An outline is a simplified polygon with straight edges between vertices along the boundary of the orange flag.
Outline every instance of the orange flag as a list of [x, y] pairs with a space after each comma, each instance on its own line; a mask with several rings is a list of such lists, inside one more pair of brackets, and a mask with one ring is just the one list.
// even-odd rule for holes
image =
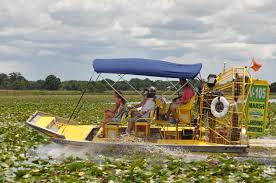
[[262, 64], [258, 63], [253, 57], [251, 65], [250, 69], [251, 67], [254, 71], [258, 71], [262, 66]]

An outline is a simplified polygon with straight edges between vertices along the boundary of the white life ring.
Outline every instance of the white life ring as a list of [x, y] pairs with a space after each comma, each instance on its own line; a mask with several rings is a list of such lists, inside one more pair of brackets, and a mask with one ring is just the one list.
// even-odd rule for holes
[[[224, 97], [221, 96], [219, 97], [214, 98], [211, 104], [211, 112], [213, 115], [214, 116], [217, 118], [223, 118], [227, 113], [229, 109], [230, 104], [229, 103]], [[223, 105], [223, 110], [220, 112], [219, 113], [216, 109], [216, 105], [221, 102]]]

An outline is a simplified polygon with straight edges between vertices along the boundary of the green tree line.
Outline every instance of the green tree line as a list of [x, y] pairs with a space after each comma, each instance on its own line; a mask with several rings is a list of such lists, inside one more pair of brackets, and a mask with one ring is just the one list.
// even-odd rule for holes
[[[94, 81], [88, 84], [88, 81], [80, 81], [76, 80], [62, 81], [58, 77], [54, 75], [50, 75], [45, 78], [45, 80], [29, 81], [19, 72], [13, 72], [8, 74], [0, 73], [0, 89], [26, 90], [75, 90], [82, 91], [86, 88], [89, 92], [102, 92], [112, 90], [112, 89], [104, 80]], [[108, 79], [106, 80], [117, 89], [120, 90], [132, 90], [134, 89], [130, 86], [131, 85], [138, 90], [142, 90], [151, 86], [155, 86], [159, 90], [163, 90], [173, 89], [172, 84], [176, 84], [176, 81], [153, 80], [147, 78], [145, 79], [133, 78], [129, 80], [130, 85], [126, 81], [119, 81], [114, 84], [114, 80]], [[276, 92], [276, 81], [270, 85], [271, 92]], [[200, 85], [198, 80], [194, 80], [194, 85]]]
[[112, 88], [105, 82], [107, 81], [110, 85], [114, 85], [115, 88], [119, 90], [127, 90], [129, 91], [134, 89], [131, 86], [138, 90], [142, 90], [151, 86], [155, 86], [158, 90], [166, 90], [170, 88], [174, 88], [172, 84], [176, 84], [176, 81], [171, 81], [156, 80], [154, 81], [147, 78], [143, 79], [134, 78], [129, 81], [129, 85], [126, 81], [119, 81], [115, 83], [113, 80], [109, 79], [103, 80], [93, 81], [88, 84], [88, 81], [80, 81], [76, 80], [62, 81], [55, 75], [50, 75], [45, 78], [45, 80], [29, 81], [19, 72], [15, 72], [7, 74], [0, 73], [0, 89], [26, 90], [77, 90], [81, 91], [85, 89], [91, 92], [102, 92], [112, 90]]
[[23, 76], [18, 72], [15, 72], [7, 74], [1, 73], [0, 74], [0, 89], [5, 89], [24, 90], [39, 90], [43, 89], [48, 90], [57, 90], [60, 88], [61, 84], [61, 80], [57, 77], [53, 75], [50, 75], [45, 78], [45, 80], [29, 81]]
[[[104, 80], [94, 81], [88, 84], [88, 81], [77, 81], [79, 80], [61, 81], [58, 77], [54, 75], [50, 75], [45, 78], [45, 80], [29, 81], [19, 72], [13, 72], [8, 74], [0, 73], [0, 89], [23, 90], [76, 90], [81, 91], [86, 89], [91, 92], [102, 92], [112, 90], [112, 89]], [[159, 90], [168, 90], [169, 88], [173, 88], [172, 84], [176, 84], [176, 81], [153, 80], [147, 79], [149, 78], [144, 79], [132, 78], [129, 82], [131, 85], [124, 81], [119, 81], [114, 84], [114, 81], [110, 79], [105, 80], [119, 90], [133, 90], [132, 86], [138, 90], [142, 90], [151, 86], [155, 86]], [[270, 85], [271, 92], [276, 92], [276, 81]], [[194, 84], [199, 85], [199, 81], [194, 80]]]

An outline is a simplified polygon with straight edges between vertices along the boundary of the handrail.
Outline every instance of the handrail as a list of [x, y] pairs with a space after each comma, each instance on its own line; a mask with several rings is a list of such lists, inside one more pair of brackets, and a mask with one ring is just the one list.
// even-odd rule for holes
[[209, 127], [207, 128], [209, 129], [219, 136], [223, 138], [223, 139], [229, 143], [231, 143], [231, 141], [230, 141], [220, 134], [213, 129]]

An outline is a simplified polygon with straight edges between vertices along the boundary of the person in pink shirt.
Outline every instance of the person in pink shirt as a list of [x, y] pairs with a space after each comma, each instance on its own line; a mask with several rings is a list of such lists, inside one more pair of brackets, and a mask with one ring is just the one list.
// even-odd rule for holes
[[183, 94], [179, 97], [175, 98], [171, 104], [166, 115], [167, 120], [169, 118], [172, 113], [175, 120], [177, 118], [176, 111], [178, 105], [184, 105], [189, 102], [191, 98], [192, 98], [194, 94], [193, 90], [190, 85], [189, 85], [185, 79], [180, 79], [180, 84], [182, 87], [185, 83], [185, 86], [183, 88]]

